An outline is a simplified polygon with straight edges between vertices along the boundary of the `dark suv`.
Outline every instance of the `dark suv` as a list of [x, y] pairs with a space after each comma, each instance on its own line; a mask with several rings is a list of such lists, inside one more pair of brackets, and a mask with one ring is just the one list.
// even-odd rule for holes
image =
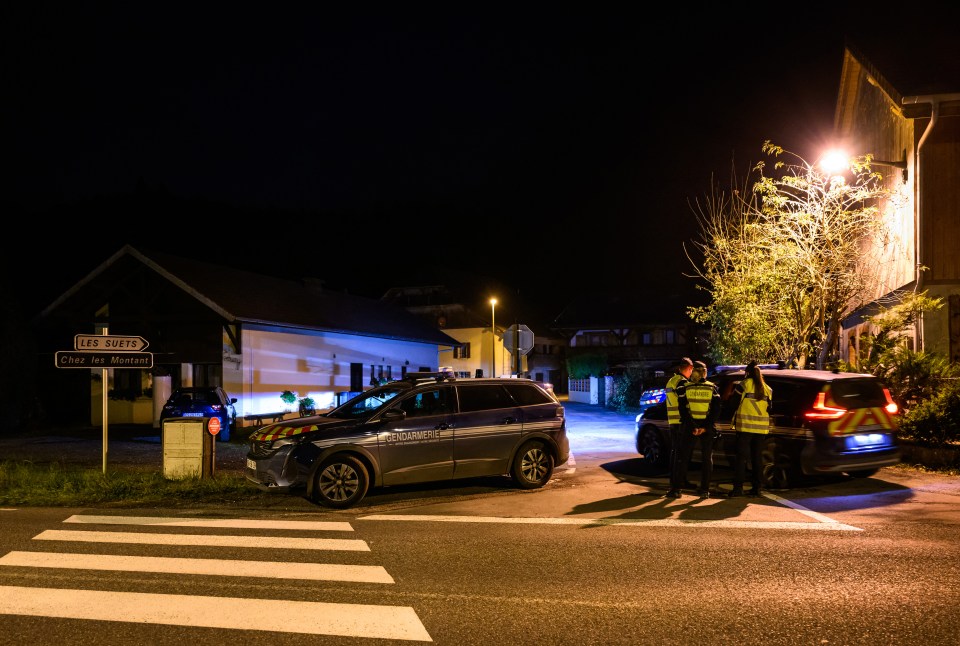
[[218, 441], [228, 442], [236, 423], [236, 412], [234, 404], [239, 400], [228, 396], [223, 387], [210, 387], [184, 387], [176, 389], [167, 400], [160, 413], [160, 419], [161, 427], [164, 419], [182, 417], [196, 417], [218, 418], [220, 422], [220, 429], [217, 435]]
[[[897, 464], [901, 459], [895, 436], [898, 425], [898, 410], [887, 389], [873, 375], [813, 370], [765, 370], [762, 375], [773, 391], [771, 406], [771, 428], [763, 453], [764, 471], [762, 482], [768, 488], [788, 488], [796, 484], [800, 476], [843, 473], [853, 477], [870, 477], [882, 467]], [[650, 467], [666, 468], [670, 447], [665, 404], [657, 404], [636, 417], [636, 448]], [[714, 445], [714, 464], [732, 466], [735, 453], [735, 434], [730, 423], [738, 401], [734, 393], [734, 386], [744, 378], [744, 373], [738, 370], [722, 372], [708, 378], [718, 385], [723, 404], [718, 424], [720, 438]], [[696, 449], [692, 459], [700, 460]]]
[[304, 490], [306, 495], [317, 503], [334, 508], [347, 508], [359, 502], [372, 487], [507, 474], [523, 489], [540, 488], [548, 482], [555, 466], [567, 462], [569, 451], [563, 407], [553, 394], [531, 380], [485, 378], [457, 380], [444, 373], [418, 373], [363, 392], [340, 406], [318, 416], [287, 420], [264, 427], [251, 434], [244, 475], [266, 491]]

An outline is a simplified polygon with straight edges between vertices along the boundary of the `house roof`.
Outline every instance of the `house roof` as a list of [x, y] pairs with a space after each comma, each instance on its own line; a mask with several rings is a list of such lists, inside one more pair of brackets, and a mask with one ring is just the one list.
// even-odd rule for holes
[[559, 331], [569, 331], [585, 329], [598, 329], [686, 325], [692, 324], [687, 312], [688, 306], [701, 304], [685, 294], [677, 293], [668, 294], [653, 292], [647, 294], [631, 295], [597, 293], [575, 299], [553, 322], [552, 329]]
[[321, 281], [308, 279], [298, 281], [271, 277], [247, 271], [140, 249], [126, 245], [42, 311], [40, 317], [50, 316], [66, 301], [124, 262], [136, 260], [179, 287], [228, 322], [340, 333], [450, 346], [458, 345], [457, 341], [403, 309], [382, 301], [323, 289]]
[[[948, 95], [960, 93], [960, 50], [956, 43], [956, 16], [939, 16], [935, 13], [923, 12], [923, 16], [909, 18], [923, 21], [923, 26], [902, 24], [900, 20], [892, 20], [882, 26], [849, 33], [846, 42], [846, 47], [864, 66], [883, 88], [900, 106], [904, 97], [915, 96]], [[928, 116], [931, 110], [928, 103], [917, 105], [904, 105], [904, 113], [911, 118]], [[942, 115], [960, 114], [960, 101], [952, 100], [942, 106]]]

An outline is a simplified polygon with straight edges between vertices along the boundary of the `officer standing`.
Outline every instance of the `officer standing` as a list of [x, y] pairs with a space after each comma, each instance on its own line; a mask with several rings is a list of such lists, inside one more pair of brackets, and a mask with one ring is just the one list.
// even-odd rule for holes
[[761, 455], [762, 445], [769, 432], [770, 403], [772, 396], [772, 389], [765, 383], [760, 369], [754, 360], [746, 366], [744, 380], [736, 387], [741, 397], [734, 416], [734, 426], [736, 441], [736, 452], [734, 470], [733, 488], [728, 497], [742, 496], [745, 473], [745, 462], [749, 458], [751, 462], [751, 474], [752, 488], [748, 495], [759, 496], [761, 491], [762, 462]]
[[678, 388], [678, 400], [682, 431], [681, 478], [685, 481], [687, 464], [695, 441], [699, 441], [701, 450], [701, 479], [696, 494], [701, 498], [709, 498], [713, 464], [712, 452], [716, 431], [715, 422], [721, 409], [721, 400], [717, 386], [707, 379], [707, 365], [701, 361], [695, 361], [691, 379]]
[[686, 483], [686, 464], [683, 464], [683, 471], [681, 475], [681, 466], [678, 459], [678, 449], [682, 442], [681, 421], [677, 390], [682, 385], [686, 383], [693, 371], [693, 361], [687, 357], [682, 357], [675, 367], [675, 371], [666, 384], [665, 392], [667, 411], [667, 416], [670, 433], [671, 450], [670, 455], [670, 488], [666, 496], [670, 498], [677, 498], [681, 497], [680, 490]]

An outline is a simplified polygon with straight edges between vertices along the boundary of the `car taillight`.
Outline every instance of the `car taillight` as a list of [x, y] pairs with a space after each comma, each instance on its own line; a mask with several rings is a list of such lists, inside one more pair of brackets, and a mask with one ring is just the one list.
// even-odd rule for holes
[[215, 404], [211, 405], [211, 410], [214, 412], [219, 412], [222, 408], [222, 406], [218, 404]]
[[887, 401], [885, 408], [886, 412], [892, 415], [898, 414], [899, 410], [898, 405], [894, 401], [891, 396], [888, 388], [883, 388], [883, 392]]
[[825, 398], [826, 394], [823, 392], [819, 392], [811, 411], [804, 414], [807, 419], [838, 419], [847, 413], [847, 409], [835, 407], [827, 406], [825, 402]]

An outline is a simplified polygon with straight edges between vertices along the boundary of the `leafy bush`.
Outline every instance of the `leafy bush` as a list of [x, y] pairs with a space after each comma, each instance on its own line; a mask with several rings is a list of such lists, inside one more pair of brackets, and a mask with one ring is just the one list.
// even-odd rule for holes
[[960, 376], [960, 366], [952, 363], [944, 356], [940, 354], [914, 351], [901, 347], [895, 347], [879, 355], [877, 363], [872, 366], [870, 372], [880, 378], [890, 390], [891, 395], [901, 408], [908, 409], [917, 404], [935, 397], [949, 387], [950, 381]]
[[938, 447], [960, 442], [960, 380], [944, 381], [944, 387], [932, 396], [922, 400], [905, 414], [900, 427], [902, 434], [921, 444]]
[[604, 373], [608, 367], [607, 359], [604, 355], [595, 353], [585, 353], [568, 357], [567, 366], [570, 379], [582, 379], [590, 377], [598, 377]]
[[288, 390], [284, 390], [280, 395], [280, 399], [286, 404], [292, 404], [297, 401], [297, 397], [292, 391]]
[[643, 388], [643, 372], [642, 368], [633, 367], [625, 369], [624, 372], [615, 376], [613, 382], [613, 392], [607, 406], [613, 408], [619, 411], [623, 411], [637, 407]]

